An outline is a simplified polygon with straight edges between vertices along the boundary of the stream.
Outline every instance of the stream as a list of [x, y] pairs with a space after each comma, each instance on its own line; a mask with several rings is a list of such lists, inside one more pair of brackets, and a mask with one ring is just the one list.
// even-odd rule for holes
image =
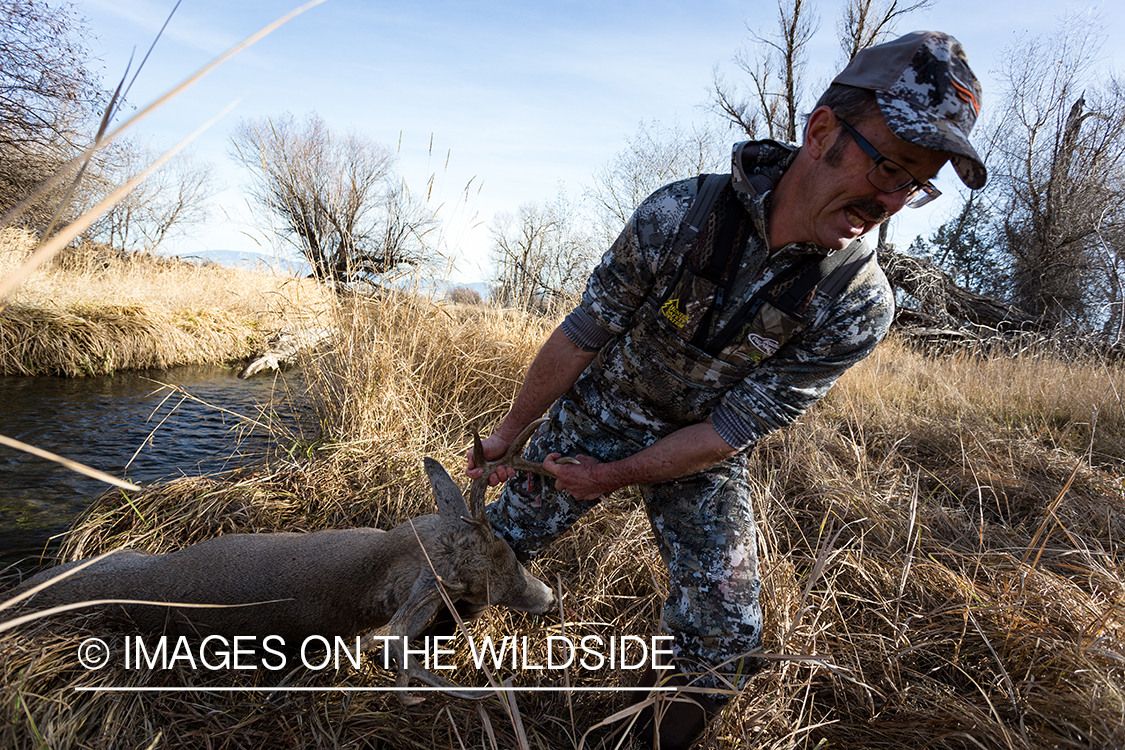
[[[232, 370], [218, 367], [183, 367], [164, 371], [123, 373], [99, 378], [0, 377], [0, 433], [140, 485], [162, 479], [219, 472], [259, 461], [267, 445], [263, 434], [245, 434], [239, 419], [223, 410], [255, 418], [260, 404], [288, 401], [282, 381], [268, 376], [239, 381]], [[54, 462], [0, 445], [0, 570], [14, 563], [24, 570], [35, 569], [39, 556], [58, 547], [55, 538], [109, 485], [74, 472]], [[162, 383], [178, 385], [204, 404], [162, 387]]]

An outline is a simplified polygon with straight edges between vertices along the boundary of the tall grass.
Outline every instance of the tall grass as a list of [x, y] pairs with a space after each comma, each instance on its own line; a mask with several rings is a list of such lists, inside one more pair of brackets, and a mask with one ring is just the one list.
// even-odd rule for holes
[[[48, 265], [39, 269], [15, 292], [9, 305], [0, 312], [0, 374], [58, 374], [70, 376], [102, 375], [121, 370], [165, 368], [177, 365], [228, 363], [260, 350], [271, 332], [308, 323], [328, 313], [330, 296], [313, 282], [270, 273], [201, 265], [148, 255], [122, 255], [94, 245], [68, 249]], [[0, 279], [16, 267], [35, 249], [36, 237], [22, 230], [10, 228], [0, 231]]]
[[[1121, 605], [1125, 590], [1124, 371], [1117, 365], [1066, 363], [1050, 356], [926, 358], [892, 340], [844, 377], [830, 396], [797, 423], [756, 447], [754, 470], [768, 664], [713, 724], [703, 746], [725, 748], [1117, 748], [1125, 746], [1125, 648]], [[269, 276], [113, 258], [96, 253], [65, 257], [27, 280], [0, 315], [0, 372], [86, 374], [242, 357], [264, 332], [314, 318], [339, 332], [332, 347], [309, 356], [303, 368], [315, 422], [299, 430], [278, 424], [270, 461], [232, 476], [183, 479], [125, 495], [116, 490], [100, 497], [65, 536], [60, 555], [69, 560], [124, 546], [164, 553], [224, 533], [391, 525], [434, 508], [420, 465], [424, 454], [438, 458], [455, 473], [463, 464], [468, 424], [488, 432], [509, 404], [535, 351], [557, 321], [475, 306], [442, 306], [401, 293], [374, 300], [332, 298], [310, 284]], [[388, 686], [394, 678], [369, 660], [359, 670], [289, 671], [126, 670], [119, 659], [100, 671], [78, 665], [76, 647], [88, 637], [104, 637], [118, 655], [129, 626], [103, 611], [42, 619], [0, 634], [0, 748], [225, 747], [530, 747], [564, 750], [614, 742], [610, 729], [584, 732], [628, 700], [617, 693], [530, 693], [473, 704], [436, 695], [409, 710], [384, 693], [336, 693], [333, 688]], [[471, 627], [476, 637], [550, 632], [643, 636], [655, 632], [668, 583], [637, 495], [628, 489], [610, 497], [536, 561], [534, 570], [565, 594], [558, 617], [534, 618], [495, 610]], [[498, 676], [518, 684], [593, 687], [633, 684], [636, 673], [504, 670]], [[0, 279], [5, 279], [33, 247], [27, 235], [0, 233]], [[77, 692], [77, 688], [189, 688], [189, 692]], [[462, 667], [451, 678], [480, 685], [481, 675]], [[320, 692], [260, 692], [278, 686], [321, 688]], [[469, 664], [464, 644], [453, 661]]]
[[[1044, 357], [1015, 359], [927, 358], [891, 339], [844, 377], [824, 403], [756, 448], [755, 473], [769, 664], [727, 708], [704, 742], [707, 747], [1003, 748], [1119, 747], [1125, 744], [1125, 650], [1121, 609], [1124, 524], [1121, 367], [1060, 362]], [[122, 545], [166, 552], [221, 533], [373, 525], [386, 527], [434, 507], [419, 466], [423, 455], [435, 456], [456, 474], [464, 459], [467, 424], [487, 431], [506, 410], [538, 345], [556, 322], [487, 307], [439, 305], [402, 293], [377, 300], [344, 300], [332, 313], [340, 334], [334, 347], [305, 364], [316, 429], [278, 437], [289, 449], [236, 478], [183, 480], [130, 495], [131, 507], [115, 492], [102, 497], [64, 540], [63, 555], [73, 559]], [[90, 635], [121, 637], [104, 615], [79, 615], [0, 634], [0, 679], [5, 685], [0, 745], [15, 747], [134, 747], [159, 737], [157, 746], [315, 746], [472, 747], [518, 747], [521, 725], [532, 748], [577, 748], [587, 727], [624, 706], [625, 694], [520, 693], [515, 697], [519, 721], [496, 699], [477, 704], [436, 696], [408, 710], [384, 693], [327, 693], [331, 687], [390, 685], [392, 677], [370, 662], [358, 671], [308, 673], [81, 670], [73, 649]], [[533, 618], [496, 610], [471, 627], [477, 637], [558, 632], [560, 617], [570, 633], [647, 635], [655, 631], [668, 584], [636, 493], [624, 490], [609, 498], [536, 561], [535, 571], [565, 592], [559, 617]], [[73, 693], [74, 685], [196, 687], [200, 692], [148, 694]], [[631, 685], [636, 673], [570, 671], [565, 685]], [[208, 687], [319, 686], [322, 693], [218, 693]], [[518, 685], [565, 684], [558, 673], [500, 670]], [[480, 685], [481, 675], [462, 667], [452, 678]], [[613, 741], [608, 729], [588, 736], [587, 745]], [[470, 664], [463, 645], [454, 662]]]
[[[790, 731], [862, 747], [1118, 747], [1125, 741], [1122, 622], [1119, 606], [1125, 525], [1120, 442], [1122, 370], [1094, 363], [1067, 365], [1037, 357], [1020, 360], [927, 359], [891, 341], [844, 379], [829, 399], [793, 429], [771, 437], [760, 453], [764, 493], [776, 500], [766, 506], [767, 586], [789, 603], [777, 627], [786, 652], [825, 654], [835, 668], [789, 666], [788, 675]], [[1097, 429], [1090, 429], [1091, 411], [1101, 415]]]

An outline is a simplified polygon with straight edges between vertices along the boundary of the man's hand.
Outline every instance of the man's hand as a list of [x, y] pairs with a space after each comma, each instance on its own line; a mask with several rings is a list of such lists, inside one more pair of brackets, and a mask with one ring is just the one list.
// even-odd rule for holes
[[[495, 432], [482, 442], [486, 462], [502, 456], [522, 429], [532, 421], [544, 414], [554, 401], [571, 387], [597, 353], [582, 350], [572, 343], [558, 326], [552, 333], [532, 362], [515, 402]], [[515, 477], [516, 472], [509, 467], [501, 466], [489, 475], [489, 484], [493, 486]], [[479, 478], [483, 471], [475, 467], [471, 450], [467, 457], [467, 475], [474, 479]]]
[[[494, 433], [481, 441], [485, 460], [490, 461], [504, 455], [510, 446], [512, 442]], [[488, 482], [490, 486], [495, 486], [516, 476], [516, 471], [510, 467], [500, 465], [489, 475]], [[480, 477], [484, 471], [483, 467], [476, 468], [472, 448], [467, 452], [467, 465], [466, 474], [474, 480]]]
[[[590, 501], [627, 485], [648, 484], [668, 481], [703, 470], [739, 452], [717, 434], [708, 416], [706, 421], [682, 428], [629, 457], [608, 463], [600, 463], [590, 456], [580, 455], [576, 458], [564, 458], [560, 453], [550, 453], [543, 461], [543, 468], [555, 477], [555, 489], [566, 491], [577, 500]], [[492, 460], [504, 454], [511, 442], [499, 431], [482, 443], [486, 460]], [[515, 477], [517, 472], [510, 467], [500, 466], [489, 476], [489, 484], [494, 485]], [[468, 475], [476, 479], [483, 471], [474, 467], [471, 452], [468, 458]]]
[[560, 453], [551, 453], [544, 458], [543, 467], [555, 476], [555, 486], [557, 490], [568, 492], [574, 498], [581, 501], [593, 500], [617, 488], [605, 485], [601, 478], [599, 469], [602, 465], [590, 456], [580, 455], [575, 458], [564, 458]]
[[[592, 500], [615, 488], [604, 489], [594, 478], [594, 469], [601, 464], [590, 456], [566, 457], [559, 453], [552, 453], [545, 457], [543, 464], [544, 469], [554, 476], [556, 488], [568, 492], [578, 500]], [[510, 441], [495, 435], [481, 441], [485, 460], [490, 461], [504, 454], [510, 445]], [[509, 466], [499, 465], [489, 476], [489, 485], [494, 486], [510, 479], [515, 478], [518, 472]], [[473, 479], [479, 478], [483, 472], [483, 468], [476, 468], [471, 448], [467, 456], [467, 467], [466, 474]]]

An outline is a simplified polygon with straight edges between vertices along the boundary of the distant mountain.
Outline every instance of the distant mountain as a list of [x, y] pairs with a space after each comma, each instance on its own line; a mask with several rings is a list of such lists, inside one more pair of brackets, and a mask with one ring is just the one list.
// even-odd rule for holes
[[[209, 250], [202, 252], [178, 256], [185, 260], [208, 261], [229, 267], [238, 267], [256, 270], [266, 270], [295, 276], [304, 277], [312, 273], [312, 266], [303, 259], [298, 260], [288, 259], [247, 251], [217, 250]], [[489, 297], [489, 284], [485, 282], [452, 282], [447, 280], [406, 278], [394, 284], [399, 287], [412, 289], [435, 299], [446, 298], [452, 289], [463, 288], [470, 289], [480, 294], [482, 300], [487, 301]]]
[[266, 270], [278, 273], [302, 277], [311, 274], [311, 266], [303, 259], [296, 260], [247, 251], [219, 250], [208, 250], [188, 255], [179, 256], [186, 260], [200, 260], [213, 262], [228, 267], [239, 267], [257, 270]]

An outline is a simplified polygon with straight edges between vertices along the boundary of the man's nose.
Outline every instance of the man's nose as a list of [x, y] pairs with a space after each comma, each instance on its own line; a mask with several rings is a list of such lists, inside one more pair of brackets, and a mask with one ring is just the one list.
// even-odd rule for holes
[[877, 199], [889, 215], [894, 215], [903, 208], [909, 199], [909, 190], [905, 188], [893, 193], [878, 191]]

